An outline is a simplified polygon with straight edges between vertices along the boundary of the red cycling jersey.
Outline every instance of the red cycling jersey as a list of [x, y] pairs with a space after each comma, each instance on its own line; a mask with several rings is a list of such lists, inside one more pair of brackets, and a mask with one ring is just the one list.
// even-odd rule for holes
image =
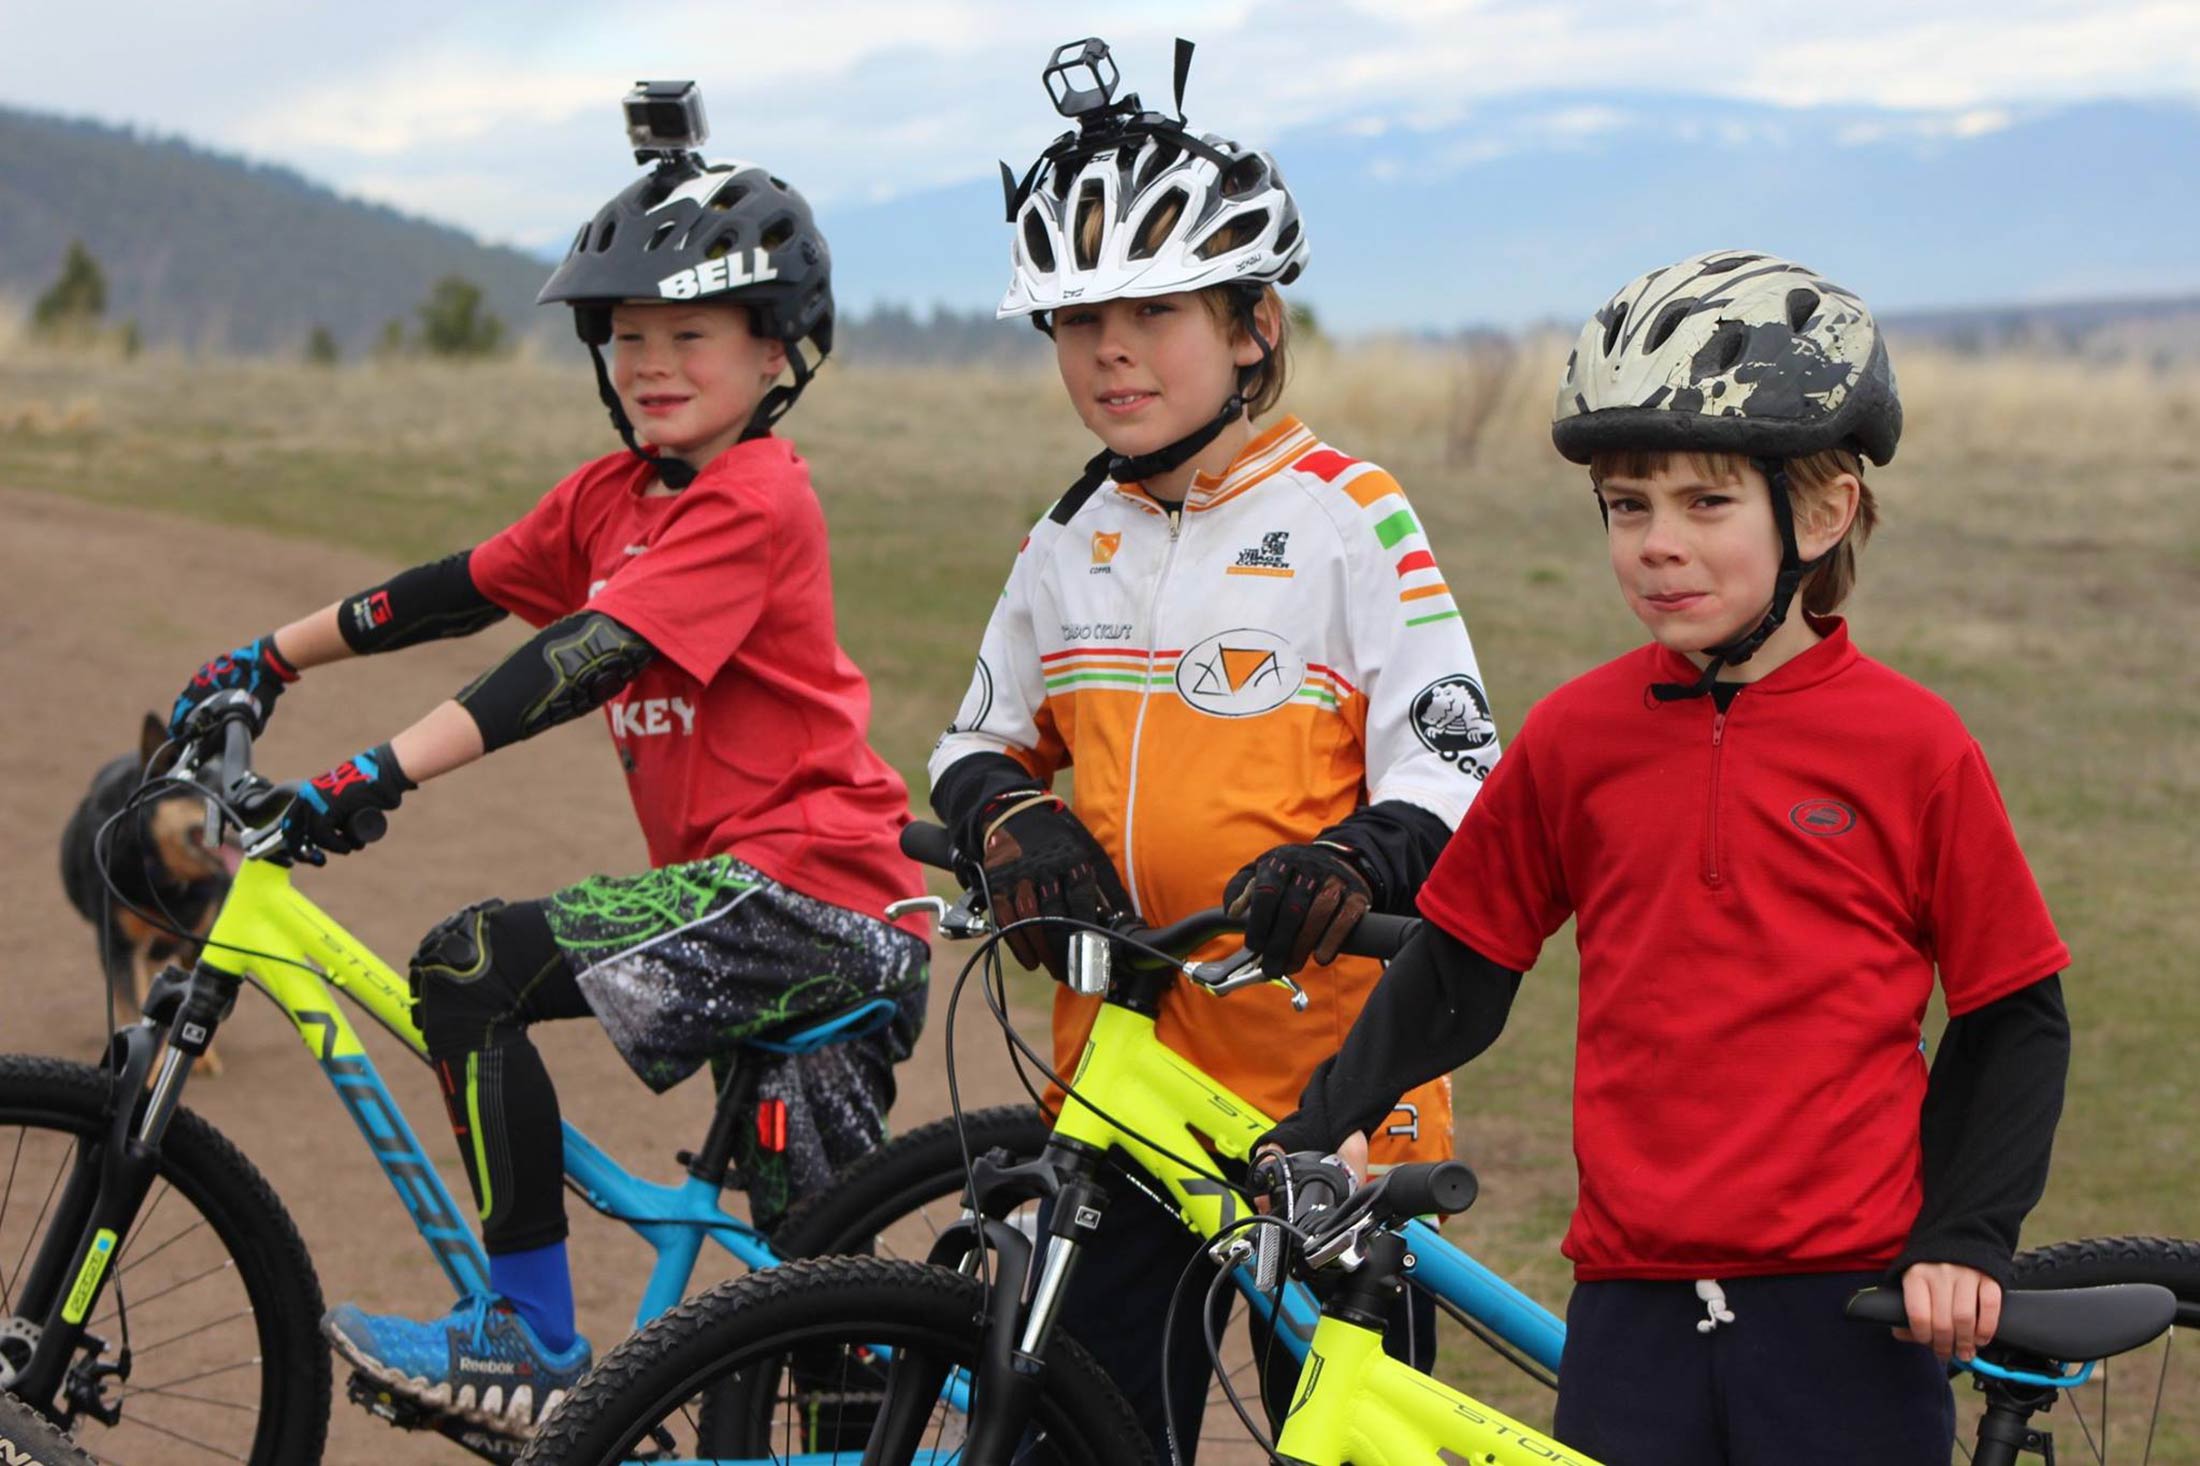
[[603, 612], [648, 641], [658, 654], [604, 709], [654, 865], [682, 863], [729, 851], [797, 891], [878, 917], [888, 902], [922, 893], [919, 871], [897, 848], [898, 831], [908, 820], [906, 785], [866, 741], [870, 702], [866, 681], [836, 642], [825, 522], [803, 461], [784, 440], [768, 436], [739, 444], [715, 458], [686, 490], [670, 495], [646, 495], [655, 471], [624, 451], [586, 464], [550, 491], [527, 516], [473, 550], [470, 573], [484, 595], [537, 627], [588, 608]]
[[1646, 646], [1559, 688], [1531, 712], [1419, 896], [1424, 914], [1497, 964], [1525, 971], [1568, 915], [1576, 917], [1581, 970], [1574, 1120], [1580, 1199], [1564, 1246], [1579, 1279], [1720, 1277], [1879, 1268], [1898, 1255], [1923, 1199], [1919, 1117], [1928, 1073], [1920, 1032], [1937, 965], [1950, 1014], [1962, 1015], [2063, 969], [2068, 962], [1979, 748], [1944, 701], [1854, 650], [1843, 622], [1827, 620], [1822, 642], [1741, 691], [1724, 714], [1708, 698], [1662, 705], [1645, 696], [1650, 683], [1695, 681], [1698, 671], [1675, 653]]

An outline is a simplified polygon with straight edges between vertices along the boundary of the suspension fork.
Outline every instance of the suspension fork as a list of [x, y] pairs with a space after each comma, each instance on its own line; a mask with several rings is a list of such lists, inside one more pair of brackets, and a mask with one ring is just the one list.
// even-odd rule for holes
[[81, 1144], [17, 1301], [18, 1314], [41, 1329], [32, 1356], [10, 1385], [14, 1393], [50, 1408], [85, 1331], [84, 1326], [111, 1276], [111, 1266], [158, 1172], [161, 1139], [175, 1108], [175, 1094], [188, 1072], [190, 1057], [172, 1053], [163, 1068], [166, 1106], [156, 1110], [147, 1099], [147, 1081], [161, 1047], [161, 1031], [148, 1021], [119, 1030], [111, 1039], [105, 1067], [114, 1077], [102, 1135]]

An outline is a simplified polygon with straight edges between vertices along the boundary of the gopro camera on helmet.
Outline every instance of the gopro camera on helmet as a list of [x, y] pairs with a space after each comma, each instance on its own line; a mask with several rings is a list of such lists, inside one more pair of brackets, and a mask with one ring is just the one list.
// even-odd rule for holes
[[694, 81], [639, 81], [623, 100], [627, 129], [638, 163], [673, 159], [698, 150], [707, 139], [708, 129], [699, 88]]
[[1106, 43], [1095, 36], [1058, 46], [1043, 73], [1043, 80], [1057, 111], [1064, 117], [1076, 121], [1111, 109], [1120, 74]]

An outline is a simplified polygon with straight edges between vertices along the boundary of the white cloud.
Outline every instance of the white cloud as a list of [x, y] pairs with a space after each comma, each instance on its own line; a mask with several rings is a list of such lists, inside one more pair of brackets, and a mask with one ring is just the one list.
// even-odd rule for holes
[[[1743, 19], [1708, 0], [1657, 0], [1624, 8], [1578, 0], [1274, 0], [1068, 8], [981, 0], [816, 0], [800, 7], [666, 0], [646, 11], [551, 0], [446, 5], [438, 0], [386, 0], [372, 10], [242, 0], [110, 5], [94, 32], [80, 11], [0, 0], [0, 101], [133, 121], [297, 166], [343, 189], [438, 215], [496, 240], [558, 239], [629, 174], [614, 104], [637, 76], [690, 74], [703, 83], [714, 129], [713, 152], [766, 159], [820, 200], [888, 197], [987, 174], [1003, 155], [1019, 166], [1065, 124], [1043, 106], [1036, 72], [1052, 44], [1096, 29], [1109, 33], [1130, 89], [1167, 106], [1171, 39], [1181, 29], [1201, 40], [1189, 102], [1193, 122], [1254, 141], [1333, 128], [1355, 138], [1464, 129], [1460, 167], [1528, 145], [1589, 145], [1629, 124], [1624, 97], [1706, 95], [1783, 105], [1903, 109], [1906, 119], [1856, 118], [1841, 141], [1973, 137], [2005, 126], [2029, 104], [2101, 95], [2200, 95], [2200, 6], [2189, 0], [1958, 0], [1922, 8], [1907, 0], [1852, 0], [1844, 7], [1762, 0]], [[1582, 98], [1526, 120], [1491, 118], [1493, 101], [1532, 92]], [[1705, 119], [1702, 136], [1776, 123]]]

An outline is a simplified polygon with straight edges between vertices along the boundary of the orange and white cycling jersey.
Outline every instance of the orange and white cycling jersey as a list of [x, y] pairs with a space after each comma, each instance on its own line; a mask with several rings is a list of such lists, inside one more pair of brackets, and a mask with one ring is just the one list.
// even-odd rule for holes
[[[1027, 538], [986, 631], [971, 689], [929, 762], [932, 779], [973, 753], [1008, 754], [1044, 782], [1073, 769], [1075, 810], [1116, 863], [1143, 919], [1159, 925], [1219, 903], [1228, 877], [1272, 847], [1308, 841], [1367, 802], [1408, 801], [1455, 828], [1499, 754], [1497, 734], [1462, 615], [1399, 484], [1380, 468], [1330, 448], [1289, 417], [1256, 436], [1221, 476], [1197, 475], [1176, 515], [1133, 486], [1107, 482], [1061, 501]], [[1313, 1068], [1338, 1048], [1381, 972], [1375, 961], [1348, 958], [1300, 974], [1311, 1004], [1294, 1014], [1282, 989], [1264, 984], [1220, 1000], [1181, 983], [1164, 1002], [1158, 1036], [1275, 1118], [1290, 1112]], [[1413, 1090], [1374, 1142], [1381, 1164], [1450, 1155], [1449, 1079]], [[1083, 1047], [1095, 1001], [1058, 992], [1053, 1038], [1057, 1069], [1066, 1074]]]

